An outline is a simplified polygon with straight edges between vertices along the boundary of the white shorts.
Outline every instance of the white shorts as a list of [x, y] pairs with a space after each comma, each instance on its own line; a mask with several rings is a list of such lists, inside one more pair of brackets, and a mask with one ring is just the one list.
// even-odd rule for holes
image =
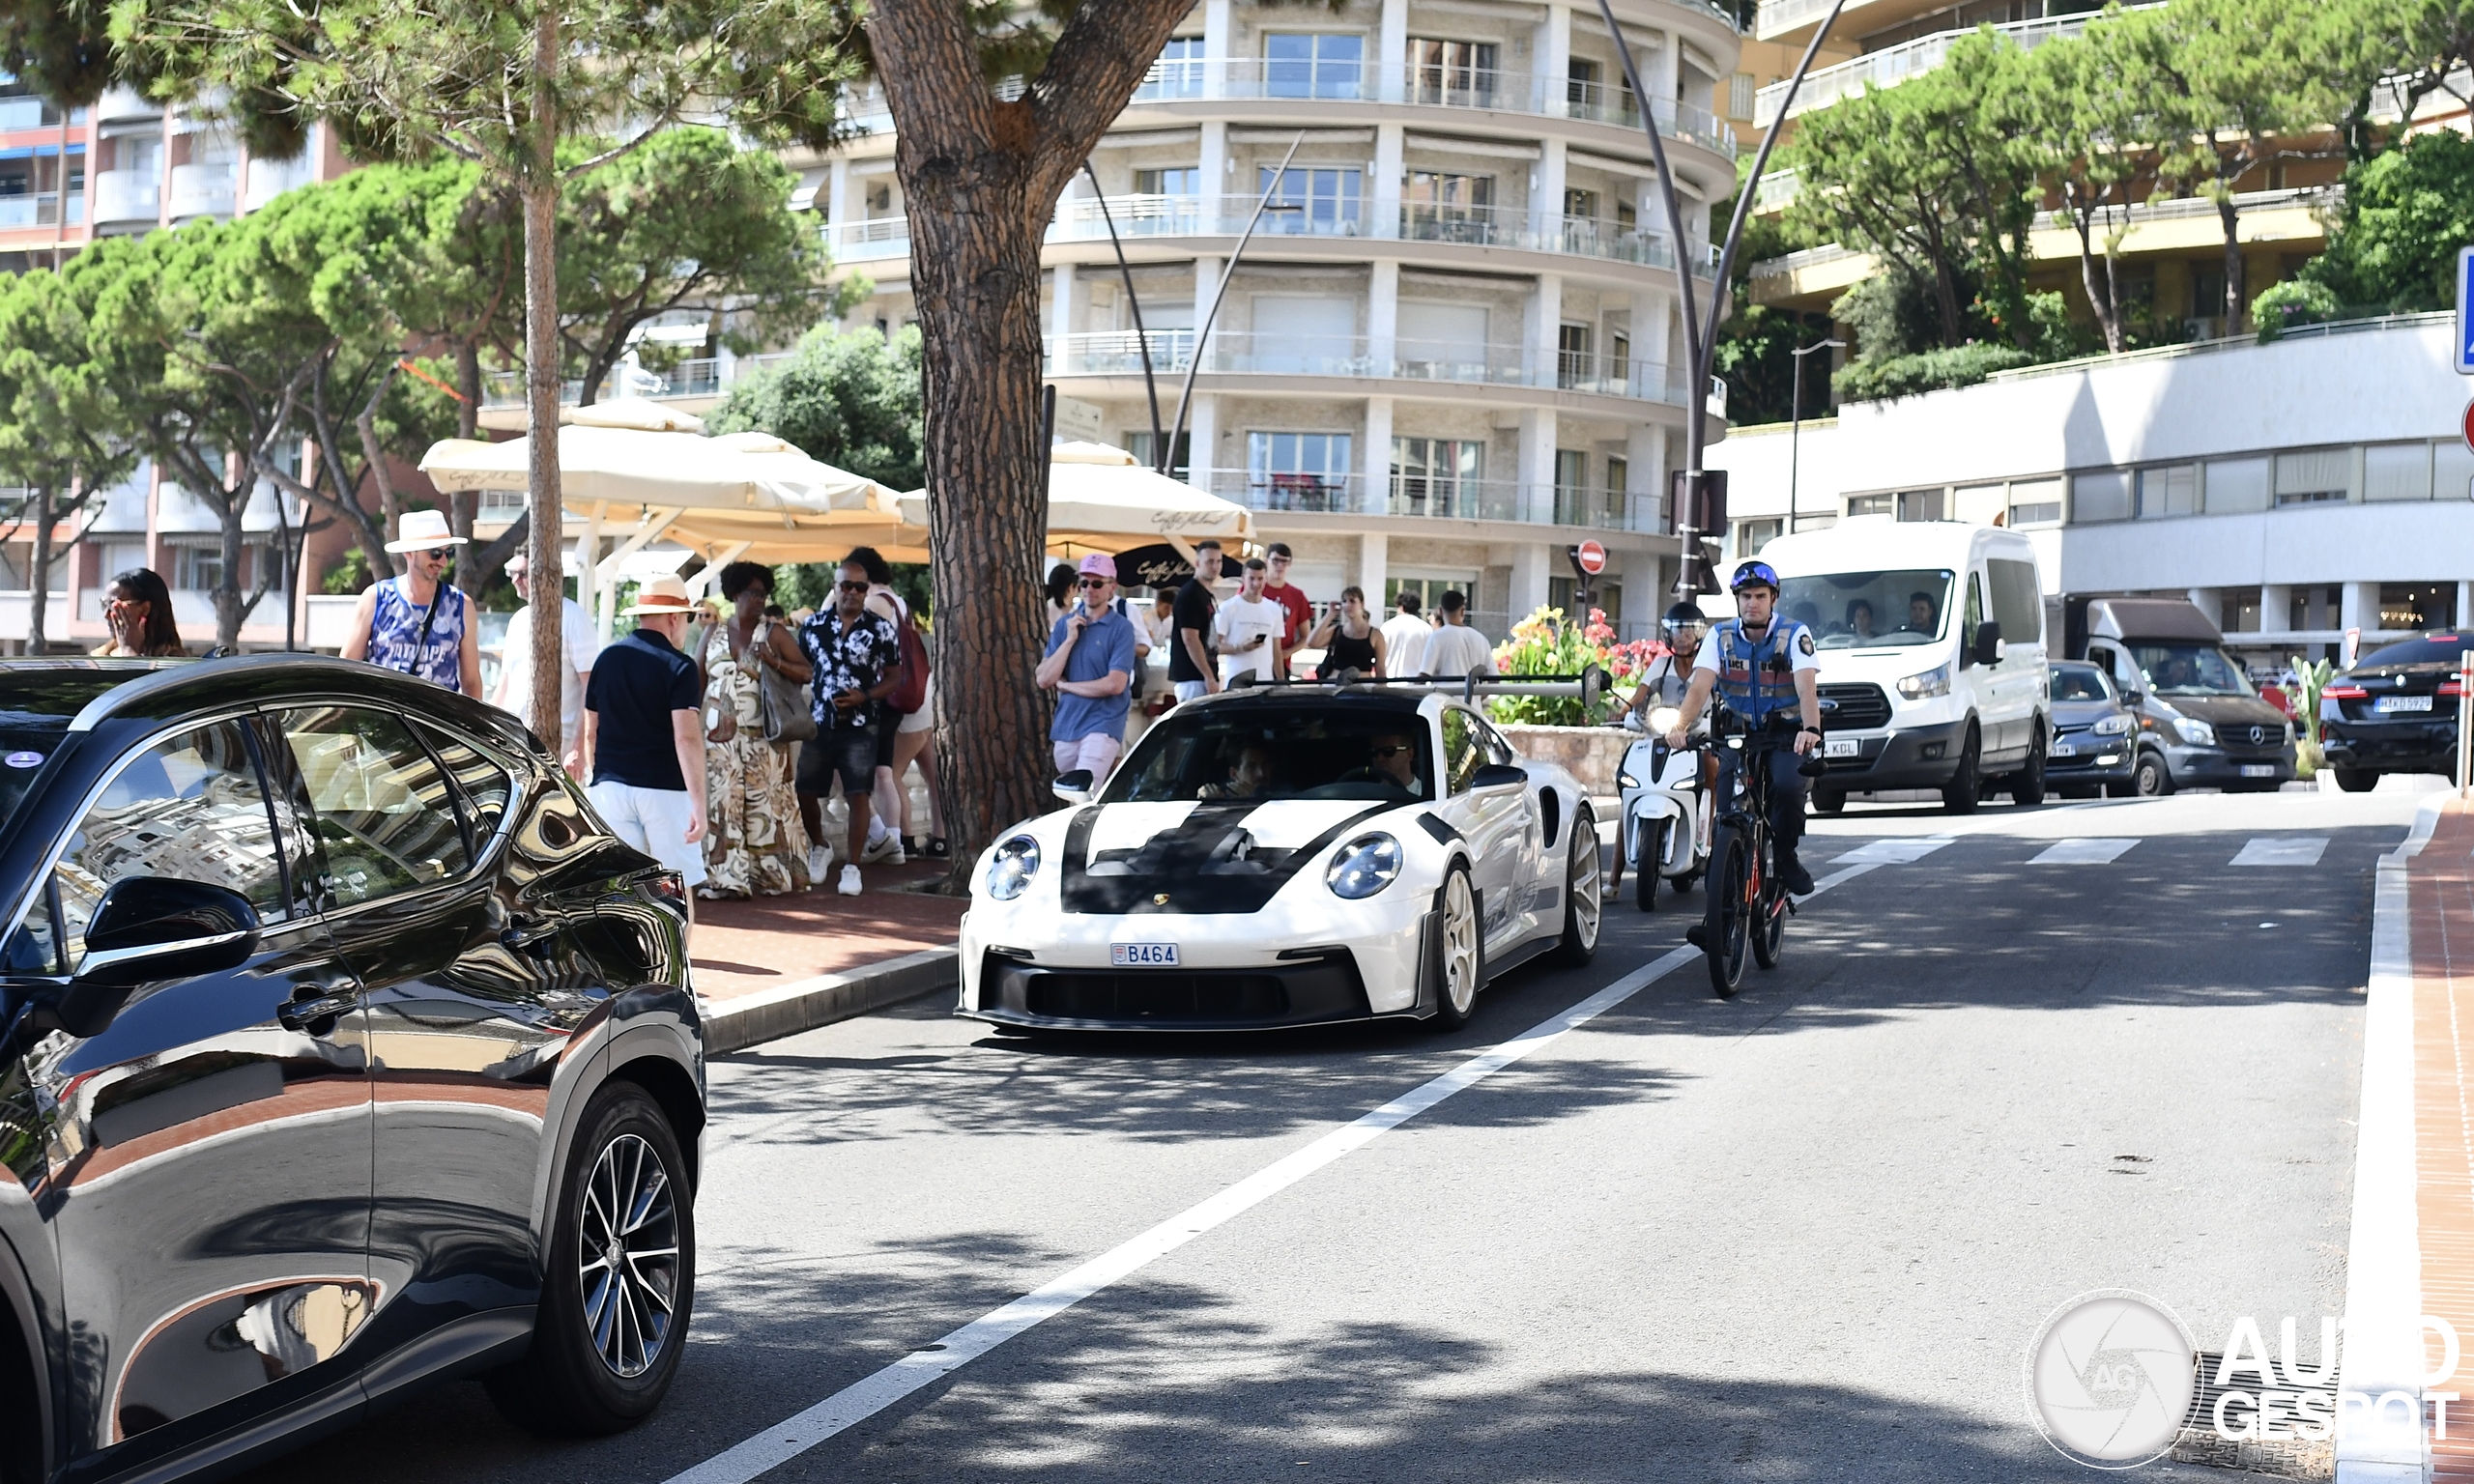
[[926, 683], [921, 706], [917, 710], [904, 715], [897, 728], [897, 734], [915, 733], [929, 730], [933, 724], [933, 710], [935, 699], [935, 678], [932, 672]]
[[1075, 740], [1052, 742], [1052, 753], [1058, 776], [1078, 770], [1088, 770], [1095, 785], [1104, 782], [1122, 750], [1122, 740], [1103, 733], [1093, 733]]
[[1210, 694], [1209, 682], [1200, 680], [1174, 682], [1174, 688], [1177, 700], [1181, 702], [1194, 700]]
[[687, 791], [645, 788], [614, 782], [596, 782], [588, 788], [588, 797], [613, 832], [623, 842], [680, 874], [686, 887], [692, 889], [707, 879], [703, 847], [684, 839], [690, 819], [690, 799]]

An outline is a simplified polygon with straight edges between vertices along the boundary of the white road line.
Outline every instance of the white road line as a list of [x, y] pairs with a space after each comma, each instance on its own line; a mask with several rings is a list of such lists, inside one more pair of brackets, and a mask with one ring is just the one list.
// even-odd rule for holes
[[[786, 1420], [672, 1477], [666, 1484], [747, 1484], [1064, 1310], [1131, 1275], [1160, 1257], [1229, 1220], [1453, 1096], [1527, 1057], [1630, 998], [1649, 985], [1703, 956], [1689, 946], [1676, 949], [1555, 1015], [1309, 1144], [1117, 1247], [962, 1327]], [[1875, 869], [1878, 863], [1862, 863], [1833, 872], [1817, 882], [1816, 894]]]
[[2109, 865], [2140, 842], [2134, 838], [2071, 838], [2058, 841], [2029, 860], [2028, 864], [2055, 865]]
[[2327, 837], [2258, 837], [2251, 839], [2229, 864], [2238, 867], [2312, 867], [2318, 863], [2329, 842]]
[[1876, 840], [1850, 853], [1836, 857], [1832, 863], [1838, 866], [1894, 864], [1912, 864], [1955, 842], [1956, 835], [1922, 837], [1894, 837]]

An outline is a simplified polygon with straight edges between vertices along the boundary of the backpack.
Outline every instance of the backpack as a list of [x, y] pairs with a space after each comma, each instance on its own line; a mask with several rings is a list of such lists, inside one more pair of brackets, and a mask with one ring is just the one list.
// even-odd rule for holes
[[887, 696], [884, 702], [888, 710], [898, 715], [909, 715], [925, 705], [931, 667], [928, 652], [913, 619], [906, 613], [902, 622], [896, 623], [899, 656], [903, 669], [902, 679]]

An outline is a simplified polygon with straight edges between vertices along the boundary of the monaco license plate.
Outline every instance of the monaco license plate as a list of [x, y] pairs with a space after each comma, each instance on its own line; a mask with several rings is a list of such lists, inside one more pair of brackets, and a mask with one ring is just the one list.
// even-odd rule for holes
[[2401, 712], [2430, 712], [2432, 708], [2432, 698], [2429, 696], [2414, 696], [2400, 695], [2379, 698], [2375, 703], [2375, 712], [2382, 714]]
[[2240, 775], [2245, 778], [2274, 778], [2278, 771], [2276, 766], [2271, 764], [2245, 764], [2240, 767]]
[[1178, 966], [1180, 962], [1178, 945], [1171, 943], [1111, 943], [1112, 966], [1123, 967], [1156, 967]]
[[1856, 738], [1827, 738], [1825, 742], [1825, 757], [1860, 757], [1860, 740]]

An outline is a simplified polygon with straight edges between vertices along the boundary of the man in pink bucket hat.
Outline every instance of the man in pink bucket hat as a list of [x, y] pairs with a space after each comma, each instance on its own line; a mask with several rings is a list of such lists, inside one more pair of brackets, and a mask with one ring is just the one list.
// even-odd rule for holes
[[1036, 676], [1038, 685], [1060, 693], [1050, 733], [1057, 775], [1087, 770], [1094, 787], [1104, 782], [1121, 751], [1130, 704], [1131, 680], [1136, 662], [1137, 636], [1133, 621], [1115, 607], [1116, 567], [1112, 556], [1092, 553], [1081, 559], [1078, 575], [1079, 605], [1055, 622]]

